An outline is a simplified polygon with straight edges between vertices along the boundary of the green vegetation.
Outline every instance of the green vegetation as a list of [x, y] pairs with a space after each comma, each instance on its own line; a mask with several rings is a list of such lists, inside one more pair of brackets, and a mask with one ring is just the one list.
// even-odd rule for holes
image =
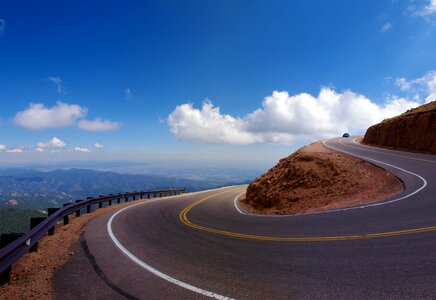
[[10, 208], [0, 208], [0, 233], [23, 232], [27, 232], [30, 228], [30, 217], [43, 217], [47, 215], [37, 210], [26, 210]]

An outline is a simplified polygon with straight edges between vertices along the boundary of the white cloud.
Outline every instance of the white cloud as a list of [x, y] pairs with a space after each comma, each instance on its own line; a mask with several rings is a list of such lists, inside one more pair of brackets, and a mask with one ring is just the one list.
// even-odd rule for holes
[[2, 35], [4, 31], [4, 29], [6, 25], [6, 23], [4, 19], [0, 19], [0, 35]]
[[404, 78], [400, 78], [396, 79], [396, 85], [399, 86], [402, 91], [411, 91], [415, 93], [414, 98], [421, 98], [420, 93], [423, 93], [426, 103], [436, 100], [436, 69], [428, 72], [423, 76], [409, 81]]
[[0, 144], [0, 152], [2, 152], [6, 150], [8, 148], [4, 145]]
[[9, 149], [5, 151], [8, 153], [22, 153], [23, 151], [22, 149], [18, 148], [12, 148], [14, 149]]
[[433, 77], [427, 82], [427, 86], [429, 94], [426, 99], [427, 104], [428, 103], [436, 100], [436, 72]]
[[304, 139], [325, 138], [339, 135], [346, 131], [353, 133], [361, 133], [371, 125], [389, 117], [399, 114], [412, 107], [416, 107], [420, 103], [400, 98], [389, 98], [384, 105], [379, 105], [362, 95], [357, 94], [349, 90], [342, 93], [337, 92], [330, 88], [322, 88], [317, 97], [304, 93], [291, 96], [286, 92], [274, 91], [272, 95], [265, 98], [260, 108], [242, 118], [236, 117], [226, 114], [222, 114], [219, 107], [214, 107], [210, 101], [205, 101], [201, 109], [194, 108], [192, 104], [188, 103], [177, 106], [169, 116], [167, 121], [173, 134], [181, 139], [193, 142], [210, 143], [239, 144], [274, 143], [288, 143], [296, 139]]
[[57, 77], [48, 77], [48, 80], [55, 84], [56, 88], [58, 93], [63, 93], [64, 91], [64, 87], [62, 83], [62, 79], [60, 77], [56, 76]]
[[130, 88], [126, 88], [125, 92], [125, 96], [126, 100], [129, 100], [131, 98], [132, 94], [131, 90]]
[[120, 128], [120, 123], [118, 122], [114, 122], [107, 120], [103, 120], [99, 118], [98, 118], [94, 120], [80, 120], [77, 125], [80, 128], [84, 130], [91, 131], [108, 131], [115, 130]]
[[74, 150], [75, 152], [79, 152], [84, 153], [90, 152], [90, 150], [84, 147], [75, 147]]
[[395, 85], [399, 87], [402, 91], [410, 90], [412, 86], [412, 83], [408, 81], [404, 78], [397, 78], [395, 82]]
[[95, 143], [93, 146], [95, 149], [100, 150], [104, 148], [104, 145], [103, 145], [99, 143]]
[[[46, 149], [44, 148], [55, 149], [59, 149], [64, 148], [66, 147], [66, 143], [58, 138], [57, 137], [53, 137], [49, 142], [45, 143], [39, 142], [41, 143], [37, 143], [37, 149]], [[36, 150], [38, 151], [40, 150]]]
[[171, 132], [181, 139], [197, 142], [212, 143], [241, 144], [249, 144], [255, 142], [252, 134], [244, 130], [244, 121], [238, 118], [235, 118], [229, 115], [221, 115], [219, 107], [214, 107], [210, 101], [205, 101], [201, 110], [195, 109], [192, 104], [184, 104], [177, 106], [175, 110], [168, 116], [168, 123], [171, 128]]
[[384, 33], [392, 29], [392, 27], [393, 27], [391, 23], [388, 22], [384, 24], [380, 30]]
[[106, 131], [118, 129], [121, 125], [119, 122], [115, 122], [98, 118], [94, 120], [90, 120], [82, 119], [87, 115], [88, 109], [79, 105], [58, 102], [54, 107], [45, 107], [43, 103], [31, 104], [24, 110], [17, 113], [14, 119], [15, 123], [23, 127], [34, 130], [37, 130], [49, 128], [70, 126], [75, 125], [83, 130], [94, 131]]
[[37, 147], [36, 149], [35, 147], [35, 151], [40, 152], [44, 152], [44, 149], [42, 148]]
[[436, 0], [426, 0], [427, 4], [422, 8], [414, 11], [414, 14], [425, 17], [428, 16], [432, 15], [436, 13]]
[[87, 113], [87, 109], [78, 105], [59, 102], [54, 107], [49, 108], [40, 103], [35, 104], [31, 104], [23, 111], [21, 111], [16, 114], [14, 119], [15, 123], [23, 127], [34, 130], [56, 127], [61, 127], [73, 125], [77, 122], [77, 120], [84, 117]]

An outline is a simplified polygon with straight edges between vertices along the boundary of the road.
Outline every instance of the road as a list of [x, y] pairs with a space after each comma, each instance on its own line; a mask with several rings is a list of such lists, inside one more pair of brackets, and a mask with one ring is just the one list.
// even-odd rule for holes
[[405, 189], [402, 194], [373, 205], [320, 213], [291, 216], [257, 216], [239, 212], [234, 203], [235, 197], [245, 190], [246, 186], [231, 187], [140, 203], [113, 213], [94, 218], [87, 226], [81, 240], [74, 248], [77, 253], [68, 264], [56, 272], [53, 280], [57, 298], [68, 299], [90, 298], [101, 299], [228, 299], [432, 299], [436, 298], [436, 156], [387, 150], [353, 143], [353, 138], [326, 140], [327, 146], [367, 159], [396, 175], [405, 183]]

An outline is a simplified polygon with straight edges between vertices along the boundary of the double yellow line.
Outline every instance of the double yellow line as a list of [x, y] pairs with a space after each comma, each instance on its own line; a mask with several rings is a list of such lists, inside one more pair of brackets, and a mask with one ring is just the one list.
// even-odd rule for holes
[[179, 218], [182, 223], [187, 226], [194, 229], [219, 235], [237, 238], [262, 241], [289, 242], [315, 242], [338, 241], [356, 240], [377, 238], [397, 236], [406, 235], [436, 231], [436, 226], [417, 228], [404, 230], [375, 233], [356, 235], [330, 236], [320, 236], [298, 237], [284, 237], [270, 236], [247, 234], [211, 228], [196, 224], [190, 221], [187, 214], [196, 206], [210, 199], [226, 193], [229, 193], [237, 189], [232, 189], [226, 191], [213, 194], [203, 198], [198, 201], [191, 204], [182, 210], [179, 215]]

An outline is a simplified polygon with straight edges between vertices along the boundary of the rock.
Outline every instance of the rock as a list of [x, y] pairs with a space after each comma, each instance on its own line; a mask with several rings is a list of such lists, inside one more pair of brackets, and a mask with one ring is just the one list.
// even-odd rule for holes
[[7, 201], [6, 204], [9, 205], [13, 205], [11, 206], [18, 205], [18, 200], [14, 199], [11, 199]]
[[400, 116], [385, 120], [378, 124], [371, 126], [366, 132], [362, 142], [365, 144], [383, 147], [400, 150], [419, 152], [432, 154], [436, 154], [436, 100], [429, 103], [408, 111]]

